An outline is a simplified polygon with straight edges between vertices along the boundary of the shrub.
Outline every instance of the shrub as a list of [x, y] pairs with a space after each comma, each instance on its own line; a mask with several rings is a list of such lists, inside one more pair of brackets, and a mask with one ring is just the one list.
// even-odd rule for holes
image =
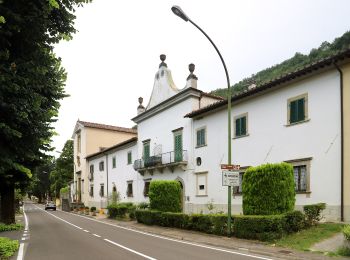
[[242, 186], [243, 198], [243, 211], [244, 215], [273, 215], [285, 213], [294, 209], [295, 201], [295, 196], [294, 181], [293, 168], [290, 164], [284, 163], [280, 163], [278, 164], [267, 164], [256, 167], [252, 167], [248, 168], [244, 175]]
[[94, 206], [93, 205], [90, 209], [91, 213], [92, 212], [96, 211], [96, 207]]
[[65, 194], [69, 192], [69, 187], [67, 186], [60, 189], [60, 194]]
[[0, 237], [0, 259], [6, 259], [12, 256], [18, 249], [19, 248], [19, 244], [18, 240], [12, 240], [8, 238], [2, 237]]
[[264, 241], [269, 240], [277, 239], [282, 237], [285, 225], [285, 220], [284, 215], [269, 215], [265, 216], [261, 215], [249, 216], [238, 215], [234, 216], [234, 220], [233, 225], [234, 235], [239, 238], [252, 239], [256, 239]]
[[297, 232], [303, 229], [305, 225], [305, 215], [300, 211], [292, 211], [284, 214], [285, 218], [285, 231], [289, 233], [296, 232]]
[[210, 215], [198, 214], [192, 214], [190, 217], [190, 229], [203, 232], [210, 233], [211, 233], [212, 228], [211, 218], [210, 220]]
[[[224, 214], [214, 214], [216, 215], [211, 215], [212, 229], [212, 233], [218, 235], [227, 235], [228, 233], [228, 228], [227, 224], [228, 216]], [[233, 223], [233, 219], [231, 219], [231, 223]]]
[[190, 217], [186, 214], [182, 213], [164, 212], [162, 212], [160, 217], [161, 221], [160, 225], [168, 227], [173, 227], [185, 229], [188, 228], [190, 220]]
[[345, 225], [343, 229], [343, 232], [344, 236], [347, 241], [350, 241], [350, 225]]
[[149, 191], [150, 207], [153, 210], [157, 210], [165, 212], [181, 212], [182, 208], [181, 207], [181, 187], [179, 181], [173, 181], [155, 180], [150, 183]]
[[306, 218], [306, 224], [310, 226], [313, 225], [317, 224], [323, 217], [322, 215], [321, 217], [321, 212], [326, 208], [326, 204], [324, 203], [318, 203], [316, 204], [306, 205], [303, 207]]
[[118, 217], [123, 218], [125, 217], [128, 209], [127, 205], [123, 204], [111, 204], [107, 207], [108, 211], [109, 218], [114, 218]]
[[135, 213], [136, 218], [139, 223], [142, 223], [148, 225], [160, 224], [161, 222], [161, 213], [160, 211], [150, 210], [136, 210]]
[[129, 218], [133, 220], [134, 220], [136, 216], [135, 217], [136, 205], [132, 205], [128, 208], [127, 213], [129, 214]]
[[11, 224], [7, 225], [2, 223], [0, 223], [0, 232], [8, 231], [21, 230], [24, 228], [23, 224]]
[[145, 209], [149, 208], [149, 203], [145, 202], [142, 202], [138, 204], [138, 208], [141, 209]]

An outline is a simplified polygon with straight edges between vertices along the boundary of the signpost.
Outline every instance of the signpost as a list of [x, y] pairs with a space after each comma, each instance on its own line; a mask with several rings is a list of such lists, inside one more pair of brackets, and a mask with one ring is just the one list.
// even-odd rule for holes
[[230, 187], [239, 186], [240, 184], [239, 173], [238, 171], [228, 170], [223, 170], [222, 173], [222, 185], [225, 186], [232, 186]]

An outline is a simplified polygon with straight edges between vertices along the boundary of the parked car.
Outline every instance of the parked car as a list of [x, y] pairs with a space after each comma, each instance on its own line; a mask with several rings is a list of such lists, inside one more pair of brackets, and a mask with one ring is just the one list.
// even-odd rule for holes
[[56, 208], [56, 204], [52, 201], [48, 201], [45, 205], [45, 210], [50, 209], [54, 210], [55, 212]]

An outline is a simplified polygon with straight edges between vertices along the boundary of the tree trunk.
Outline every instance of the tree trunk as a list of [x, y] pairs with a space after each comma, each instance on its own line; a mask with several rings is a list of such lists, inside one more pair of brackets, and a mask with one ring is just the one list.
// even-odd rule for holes
[[11, 183], [2, 183], [0, 190], [1, 200], [0, 198], [1, 207], [0, 218], [0, 222], [7, 224], [15, 223], [15, 200], [14, 187], [14, 183], [10, 182]]

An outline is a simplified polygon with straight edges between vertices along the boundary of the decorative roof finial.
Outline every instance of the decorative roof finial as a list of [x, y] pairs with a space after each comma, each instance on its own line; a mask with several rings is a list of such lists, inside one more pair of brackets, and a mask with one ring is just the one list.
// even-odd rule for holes
[[165, 54], [161, 54], [160, 57], [161, 61], [162, 61], [159, 66], [159, 68], [163, 66], [167, 67], [167, 64], [164, 62], [166, 58], [166, 55]]
[[189, 63], [188, 69], [189, 67], [190, 74], [187, 78], [187, 80], [192, 79], [198, 80], [197, 76], [194, 74], [193, 73], [195, 69], [195, 66], [192, 62], [190, 65]]

